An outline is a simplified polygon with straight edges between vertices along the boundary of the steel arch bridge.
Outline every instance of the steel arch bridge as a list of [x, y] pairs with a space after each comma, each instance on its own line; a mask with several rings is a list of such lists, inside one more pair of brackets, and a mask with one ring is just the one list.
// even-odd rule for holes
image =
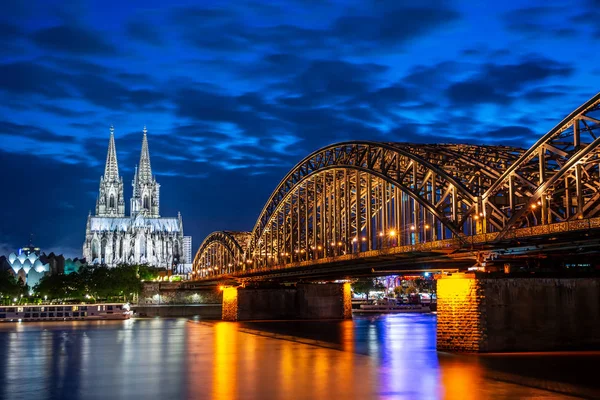
[[218, 277], [259, 275], [279, 270], [396, 254], [438, 251], [450, 251], [484, 245], [488, 248], [514, 238], [538, 237], [549, 234], [600, 228], [600, 92], [571, 113], [527, 150], [513, 147], [454, 144], [421, 144], [356, 141], [334, 144], [317, 150], [298, 163], [280, 182], [263, 208], [251, 232], [213, 232], [201, 244], [193, 263], [193, 278], [213, 280]]

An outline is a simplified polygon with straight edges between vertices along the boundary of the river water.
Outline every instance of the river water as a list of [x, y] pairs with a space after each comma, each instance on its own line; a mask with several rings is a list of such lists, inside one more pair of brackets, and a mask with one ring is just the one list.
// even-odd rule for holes
[[183, 319], [141, 319], [122, 321], [0, 324], [0, 398], [5, 399], [227, 399], [517, 399], [522, 398], [555, 399], [598, 396], [595, 374], [600, 357], [596, 353], [476, 356], [452, 355], [435, 351], [435, 315], [402, 314], [362, 317], [340, 322], [264, 322], [240, 323], [190, 321]]

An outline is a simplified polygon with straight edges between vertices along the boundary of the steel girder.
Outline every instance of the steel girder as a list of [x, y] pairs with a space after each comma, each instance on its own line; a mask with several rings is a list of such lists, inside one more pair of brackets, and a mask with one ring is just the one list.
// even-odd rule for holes
[[598, 94], [576, 109], [551, 130], [541, 138], [501, 175], [494, 184], [483, 193], [482, 200], [486, 218], [500, 233], [497, 240], [504, 238], [513, 229], [555, 223], [580, 218], [593, 218], [600, 214], [600, 183], [599, 174], [600, 152], [600, 92]]
[[[312, 178], [327, 171], [345, 171], [352, 176], [351, 170], [366, 174], [398, 189], [432, 216], [452, 235], [459, 236], [474, 233], [472, 217], [478, 209], [476, 190], [481, 191], [492, 184], [502, 170], [515, 161], [523, 150], [511, 148], [497, 148], [489, 146], [423, 145], [395, 143], [359, 142], [345, 142], [323, 148], [313, 153], [300, 162], [280, 183], [263, 209], [252, 232], [246, 258], [256, 257], [256, 250], [272, 228], [276, 216], [284, 210], [303, 208], [320, 208], [308, 189], [307, 205], [295, 206], [294, 196], [305, 197], [304, 193], [296, 194], [297, 190], [306, 191], [303, 187], [310, 184]], [[354, 236], [371, 224], [363, 221], [357, 231], [354, 223]], [[362, 188], [362, 184], [357, 185], [355, 180], [348, 190], [356, 192], [356, 187]], [[323, 190], [318, 178], [314, 185], [319, 193]], [[356, 213], [356, 199], [347, 206]], [[308, 251], [308, 238], [303, 238], [303, 249]]]

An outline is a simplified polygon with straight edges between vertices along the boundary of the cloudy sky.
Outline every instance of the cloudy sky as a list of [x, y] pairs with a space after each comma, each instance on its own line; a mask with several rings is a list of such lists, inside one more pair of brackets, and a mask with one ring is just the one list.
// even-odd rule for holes
[[120, 172], [124, 178], [128, 212], [134, 166], [138, 162], [143, 126], [147, 124], [153, 169], [161, 186], [161, 215], [183, 215], [185, 233], [193, 236], [194, 248], [214, 229], [250, 230], [266, 200], [284, 174], [308, 153], [332, 142], [355, 139], [420, 142], [461, 142], [528, 146], [580, 104], [600, 90], [600, 0], [470, 2], [357, 0], [99, 1], [2, 0], [0, 28], [0, 255], [25, 244], [33, 232], [37, 246], [75, 256], [80, 255], [88, 212], [94, 208], [107, 148], [110, 124], [114, 124]]

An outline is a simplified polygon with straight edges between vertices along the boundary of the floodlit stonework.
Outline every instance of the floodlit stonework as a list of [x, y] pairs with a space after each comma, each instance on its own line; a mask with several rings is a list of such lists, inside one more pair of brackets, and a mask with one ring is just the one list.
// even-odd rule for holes
[[160, 216], [160, 186], [152, 174], [146, 128], [144, 126], [141, 154], [132, 184], [133, 188], [133, 195], [130, 201], [130, 216], [125, 216], [125, 203], [123, 193], [123, 181], [119, 173], [113, 127], [111, 131], [104, 175], [100, 178], [100, 186], [95, 215], [88, 215], [85, 241], [83, 247], [83, 255], [89, 263], [113, 266], [120, 264], [147, 264], [158, 267], [170, 267], [190, 261], [184, 259], [183, 244], [183, 227], [181, 215], [172, 218]]

